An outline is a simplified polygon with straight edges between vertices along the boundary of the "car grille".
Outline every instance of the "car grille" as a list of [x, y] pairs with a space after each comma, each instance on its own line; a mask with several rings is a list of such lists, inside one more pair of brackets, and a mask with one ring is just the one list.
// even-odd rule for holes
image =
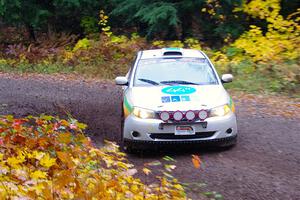
[[150, 133], [149, 137], [150, 136], [153, 139], [185, 139], [194, 139], [205, 138], [213, 136], [215, 133], [215, 131], [210, 131], [212, 132], [197, 132], [193, 135], [176, 135], [173, 133]]

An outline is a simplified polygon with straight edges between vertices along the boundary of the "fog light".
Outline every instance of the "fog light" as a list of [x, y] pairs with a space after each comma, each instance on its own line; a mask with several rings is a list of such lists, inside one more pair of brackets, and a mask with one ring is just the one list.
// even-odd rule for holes
[[232, 133], [232, 129], [230, 128], [226, 130], [227, 135], [228, 134], [231, 134]]
[[132, 136], [135, 137], [139, 137], [140, 135], [140, 133], [135, 131], [133, 133], [132, 131]]

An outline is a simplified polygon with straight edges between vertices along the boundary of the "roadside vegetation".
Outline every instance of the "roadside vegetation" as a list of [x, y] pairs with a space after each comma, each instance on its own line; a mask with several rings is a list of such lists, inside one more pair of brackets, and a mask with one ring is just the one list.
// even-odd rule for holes
[[[173, 159], [169, 157], [164, 158], [166, 161], [163, 169], [160, 174], [152, 175], [151, 167], [162, 164], [158, 161], [150, 163], [145, 163], [145, 167], [142, 170], [145, 175], [157, 180], [154, 184], [146, 184], [134, 175], [138, 172], [133, 165], [128, 162], [124, 154], [118, 150], [118, 146], [108, 141], [105, 146], [101, 148], [95, 147], [89, 138], [84, 135], [85, 124], [80, 123], [73, 119], [66, 120], [44, 115], [39, 117], [13, 118], [13, 116], [5, 116], [0, 117], [0, 199], [7, 199], [122, 199], [186, 199], [184, 188], [171, 174], [172, 171], [176, 166], [172, 163]], [[194, 156], [193, 161], [196, 167], [200, 167], [200, 162], [198, 157]]]
[[[84, 3], [79, 0], [70, 2], [69, 8], [64, 0], [60, 3], [53, 1], [52, 10], [48, 9], [49, 5], [38, 5], [38, 3], [31, 2], [34, 6], [31, 11], [36, 14], [27, 16], [20, 3], [16, 5], [6, 2], [0, 10], [0, 14], [4, 23], [1, 27], [0, 64], [0, 71], [5, 72], [40, 73], [75, 73], [89, 77], [112, 79], [116, 76], [125, 74], [132, 62], [137, 51], [143, 49], [167, 47], [182, 47], [198, 49], [206, 52], [213, 61], [220, 73], [233, 73], [237, 79], [226, 87], [253, 92], [283, 92], [292, 95], [299, 95], [300, 71], [300, 42], [299, 9], [286, 1], [274, 0], [254, 0], [248, 3], [244, 1], [228, 1], [208, 0], [198, 4], [191, 1], [174, 2], [146, 1], [139, 0], [113, 1], [109, 3], [100, 1], [99, 5], [93, 4], [79, 15], [66, 24], [65, 30], [58, 20], [67, 18], [63, 13], [56, 16], [58, 9], [68, 10], [70, 16]], [[13, 17], [11, 12], [15, 12], [13, 8], [18, 9], [23, 15]], [[72, 32], [66, 33], [71, 25], [77, 28]], [[102, 9], [97, 11], [96, 8], [105, 8], [107, 12]], [[207, 27], [212, 32], [208, 33]]]

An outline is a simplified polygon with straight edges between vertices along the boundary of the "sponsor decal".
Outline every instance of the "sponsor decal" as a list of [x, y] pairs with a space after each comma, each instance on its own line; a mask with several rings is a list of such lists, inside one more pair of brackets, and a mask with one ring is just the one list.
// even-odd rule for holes
[[132, 112], [133, 108], [128, 101], [126, 97], [124, 97], [123, 107], [124, 111], [124, 116], [125, 118]]
[[166, 87], [162, 89], [162, 92], [166, 94], [176, 95], [180, 95], [191, 94], [196, 92], [196, 89], [192, 87], [184, 86], [169, 86], [171, 87]]
[[190, 96], [181, 96], [181, 101], [186, 102], [186, 101], [190, 101]]
[[235, 113], [235, 108], [234, 103], [231, 97], [230, 96], [230, 100], [229, 105], [233, 113], [234, 111]]
[[168, 51], [179, 51], [181, 49], [176, 47], [171, 47], [169, 48], [164, 48]]
[[161, 97], [162, 104], [163, 103], [178, 102], [186, 102], [191, 101], [191, 100], [190, 96], [165, 96]]
[[173, 102], [180, 102], [180, 96], [171, 96], [172, 103]]
[[162, 103], [167, 103], [171, 102], [171, 100], [170, 96], [163, 96], [162, 98], [161, 96]]

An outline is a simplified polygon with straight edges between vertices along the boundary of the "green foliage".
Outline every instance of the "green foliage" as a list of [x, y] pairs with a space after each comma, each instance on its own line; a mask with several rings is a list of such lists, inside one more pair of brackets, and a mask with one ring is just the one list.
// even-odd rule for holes
[[191, 28], [191, 20], [193, 13], [199, 13], [201, 1], [190, 1], [186, 0], [182, 1], [159, 1], [153, 0], [149, 1], [143, 0], [114, 0], [113, 3], [114, 7], [112, 13], [113, 20], [119, 18], [117, 17], [122, 17], [126, 18], [126, 25], [138, 27], [139, 33], [145, 35], [149, 38], [158, 37], [171, 39], [178, 38], [183, 35], [187, 35]]
[[161, 32], [168, 29], [172, 28], [174, 29], [178, 24], [179, 18], [178, 20], [177, 10], [174, 3], [161, 1], [159, 2], [155, 1], [137, 0], [115, 0], [114, 2], [116, 6], [112, 13], [115, 16], [126, 16], [126, 22], [129, 24], [139, 23], [147, 25], [148, 28], [146, 32], [147, 36], [149, 37], [153, 36], [154, 33]]
[[31, 32], [29, 33], [33, 36], [35, 30], [47, 30], [50, 26], [59, 29], [67, 30], [74, 27], [79, 27], [80, 21], [83, 17], [89, 14], [94, 11], [96, 17], [96, 10], [99, 9], [99, 2], [91, 0], [55, 0], [45, 1], [25, 0], [27, 1], [19, 0], [0, 0], [0, 15], [4, 21], [10, 24], [21, 25], [25, 25]]
[[[115, 29], [120, 33], [126, 33], [128, 30], [136, 32], [150, 39], [179, 40], [183, 40], [189, 37], [195, 37], [204, 41], [211, 46], [218, 47], [224, 44], [223, 40], [230, 42], [237, 38], [248, 28], [249, 24], [254, 22], [254, 25], [263, 26], [263, 30], [267, 26], [264, 20], [258, 19], [250, 19], [248, 14], [238, 9], [248, 1], [244, 0], [200, 0], [196, 1], [188, 0], [169, 0], [165, 1], [151, 0], [115, 0], [111, 1], [105, 0], [100, 1], [88, 0], [55, 0], [41, 1], [29, 0], [25, 1], [19, 0], [0, 0], [0, 15], [3, 22], [12, 25], [25, 25], [33, 38], [35, 31], [68, 31], [89, 35], [97, 32], [98, 28], [96, 24], [96, 19], [100, 9], [104, 9], [111, 17], [109, 24], [112, 30]], [[282, 0], [281, 4], [283, 8], [282, 13], [286, 16], [296, 11], [297, 5], [292, 1]]]
[[82, 39], [78, 41], [73, 49], [74, 53], [75, 52], [80, 49], [87, 49], [91, 46], [90, 41], [89, 39], [85, 38]]
[[[206, 0], [194, 1], [188, 0], [176, 1], [172, 0], [164, 1], [159, 1], [153, 0], [149, 1], [143, 0], [114, 0], [112, 8], [112, 24], [117, 25], [115, 24], [121, 25], [118, 19], [122, 18], [126, 19], [126, 26], [136, 26], [140, 34], [145, 35], [149, 38], [176, 39], [184, 39], [188, 37], [192, 37], [201, 35], [207, 41], [214, 41], [214, 45], [221, 44], [223, 39], [230, 38], [237, 38], [245, 29], [248, 23], [237, 23], [240, 21], [245, 19], [241, 13], [233, 13], [234, 8], [242, 4], [242, 0], [221, 1], [217, 0]], [[221, 42], [215, 43], [216, 39], [221, 40]]]
[[99, 30], [97, 24], [97, 19], [93, 17], [88, 16], [84, 16], [81, 20], [80, 25], [84, 30], [85, 35], [94, 34], [92, 33], [97, 33]]
[[43, 24], [46, 23], [48, 18], [51, 14], [51, 12], [47, 9], [47, 5], [43, 3], [36, 3], [36, 1], [32, 0], [25, 1], [19, 0], [1, 0], [0, 3], [0, 15], [6, 22], [14, 24], [23, 24], [27, 26], [35, 27], [39, 27]]

